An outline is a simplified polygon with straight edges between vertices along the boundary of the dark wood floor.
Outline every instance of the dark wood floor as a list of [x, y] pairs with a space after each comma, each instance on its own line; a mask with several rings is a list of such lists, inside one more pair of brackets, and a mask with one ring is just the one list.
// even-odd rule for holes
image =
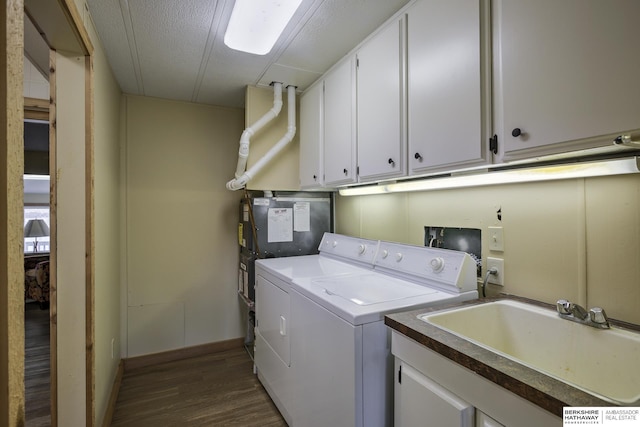
[[25, 411], [26, 425], [30, 427], [50, 426], [50, 334], [49, 309], [41, 310], [36, 302], [25, 304]]
[[140, 368], [125, 372], [121, 386], [111, 426], [134, 426], [138, 427], [151, 426], [157, 427], [162, 426], [286, 426], [285, 422], [252, 371], [253, 363], [244, 348], [238, 348], [233, 350]]

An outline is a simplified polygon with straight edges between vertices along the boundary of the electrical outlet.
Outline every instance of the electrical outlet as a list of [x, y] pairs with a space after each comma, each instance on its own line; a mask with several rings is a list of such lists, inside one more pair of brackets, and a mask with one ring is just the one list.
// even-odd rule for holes
[[504, 259], [488, 257], [487, 260], [487, 272], [493, 268], [497, 269], [497, 273], [489, 275], [488, 283], [495, 284], [495, 285], [504, 286]]

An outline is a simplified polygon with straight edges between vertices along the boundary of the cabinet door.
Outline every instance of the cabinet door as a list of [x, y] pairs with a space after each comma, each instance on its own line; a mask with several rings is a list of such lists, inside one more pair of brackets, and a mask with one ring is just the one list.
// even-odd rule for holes
[[300, 100], [300, 187], [303, 189], [322, 187], [323, 161], [323, 147], [322, 143], [323, 135], [323, 122], [324, 118], [323, 109], [323, 98], [324, 86], [323, 81], [320, 81], [305, 92]]
[[496, 421], [487, 415], [480, 411], [476, 409], [476, 419], [475, 426], [478, 427], [504, 427], [504, 425]]
[[551, 154], [604, 144], [609, 145], [616, 134], [640, 128], [640, 80], [637, 73], [640, 68], [640, 34], [637, 23], [640, 12], [640, 2], [636, 0], [525, 0], [521, 1], [495, 0], [493, 4], [494, 46], [494, 78], [496, 126], [499, 140], [504, 142], [505, 159], [528, 157], [539, 154]]
[[406, 175], [405, 105], [405, 91], [404, 18], [389, 25], [365, 44], [357, 54], [357, 157], [359, 181], [367, 181]]
[[481, 2], [477, 0], [420, 0], [408, 9], [408, 138], [409, 144], [408, 158], [411, 175], [427, 171], [450, 168], [456, 165], [468, 165], [486, 163], [489, 159], [487, 146], [489, 105], [488, 96], [482, 96], [487, 89], [481, 78], [486, 73], [481, 73], [481, 65], [489, 63], [488, 57], [481, 62]]
[[324, 124], [324, 161], [325, 182], [327, 186], [352, 183], [356, 182], [357, 176], [356, 170], [355, 119], [355, 58], [351, 57], [340, 64], [325, 77], [324, 112], [325, 119]]
[[396, 375], [394, 393], [394, 426], [399, 427], [421, 427], [427, 424], [440, 427], [474, 427], [474, 407], [442, 387], [401, 360], [395, 358]]

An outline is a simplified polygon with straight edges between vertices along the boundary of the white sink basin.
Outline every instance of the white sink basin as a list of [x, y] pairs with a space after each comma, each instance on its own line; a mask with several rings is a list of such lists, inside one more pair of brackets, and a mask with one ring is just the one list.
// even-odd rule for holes
[[640, 334], [619, 328], [599, 329], [562, 319], [555, 311], [517, 301], [503, 300], [439, 312], [419, 315], [420, 319], [494, 352], [573, 386], [602, 399], [621, 404], [637, 402], [640, 398]]

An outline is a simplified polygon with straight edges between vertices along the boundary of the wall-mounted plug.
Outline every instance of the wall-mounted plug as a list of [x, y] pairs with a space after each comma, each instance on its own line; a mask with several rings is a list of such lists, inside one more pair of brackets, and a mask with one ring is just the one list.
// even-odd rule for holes
[[504, 286], [504, 260], [499, 258], [487, 257], [487, 272], [494, 268], [497, 270], [497, 274], [490, 274], [488, 279], [488, 283], [495, 284], [495, 285]]

